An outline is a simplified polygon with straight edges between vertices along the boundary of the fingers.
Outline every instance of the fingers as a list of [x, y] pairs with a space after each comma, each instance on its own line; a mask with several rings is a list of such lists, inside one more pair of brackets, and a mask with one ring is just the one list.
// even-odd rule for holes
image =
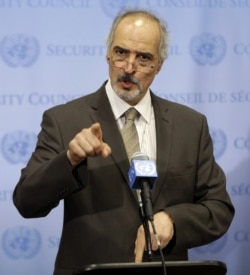
[[111, 150], [110, 146], [102, 141], [102, 132], [101, 127], [99, 123], [96, 123], [91, 126], [92, 135], [93, 134], [100, 142], [100, 146], [96, 148], [95, 149], [95, 154], [97, 155], [101, 155], [102, 157], [106, 157], [110, 155], [111, 154]]
[[135, 262], [138, 263], [142, 262], [143, 256], [145, 249], [145, 237], [144, 230], [142, 226], [141, 225], [138, 229], [137, 234], [137, 238], [135, 244], [135, 248], [134, 252], [135, 256]]
[[101, 142], [102, 140], [102, 132], [101, 127], [99, 123], [94, 123], [90, 128], [93, 135], [97, 137]]
[[154, 215], [154, 222], [157, 234], [160, 241], [160, 245], [162, 249], [163, 248], [168, 245], [169, 241], [173, 238], [174, 232], [174, 228], [173, 221], [167, 212], [164, 211], [160, 211]]
[[[154, 227], [155, 231], [153, 230], [152, 225], [153, 224], [149, 223], [149, 231], [151, 242], [151, 247], [154, 252], [160, 248], [162, 249], [168, 245], [169, 241], [173, 238], [174, 232], [174, 228], [173, 221], [169, 215], [164, 211], [160, 211], [154, 215]], [[146, 250], [146, 242], [144, 229], [142, 225], [138, 228], [137, 234], [137, 238], [135, 242], [135, 262], [141, 262], [143, 258], [144, 251]]]
[[102, 137], [102, 132], [101, 127], [99, 123], [94, 123], [91, 127], [84, 129], [80, 132], [70, 141], [69, 146], [67, 153], [67, 156], [71, 164], [71, 165], [75, 166], [88, 157], [99, 156], [106, 157], [110, 155], [111, 154], [111, 150], [110, 146], [106, 143], [103, 142]]

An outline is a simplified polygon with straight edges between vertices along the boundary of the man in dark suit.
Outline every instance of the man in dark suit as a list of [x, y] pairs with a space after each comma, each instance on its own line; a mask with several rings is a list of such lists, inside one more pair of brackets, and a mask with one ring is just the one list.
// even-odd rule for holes
[[163, 252], [165, 260], [188, 260], [188, 248], [206, 244], [219, 238], [228, 230], [234, 214], [234, 208], [226, 190], [225, 175], [214, 159], [212, 143], [205, 116], [187, 107], [157, 97], [149, 88], [167, 56], [168, 34], [164, 23], [152, 14], [144, 11], [130, 11], [118, 16], [114, 22], [107, 43], [108, 48], [106, 57], [109, 67], [109, 79], [96, 92], [62, 105], [52, 108], [44, 113], [41, 130], [35, 151], [22, 173], [13, 195], [14, 204], [22, 215], [27, 218], [43, 217], [59, 204], [60, 200], [64, 200], [64, 218], [62, 234], [54, 271], [55, 275], [72, 274], [73, 270], [88, 264], [118, 262], [142, 262], [146, 244], [144, 230], [138, 209], [138, 202], [128, 183], [128, 172], [130, 164], [120, 131], [124, 123], [123, 113], [132, 106], [137, 109], [140, 115], [135, 122], [139, 136], [140, 148], [150, 159], [155, 160], [158, 174], [158, 179], [152, 191], [152, 201], [154, 213], [154, 224], [160, 243], [155, 239], [151, 225], [150, 229], [154, 261], [159, 261], [159, 250]]

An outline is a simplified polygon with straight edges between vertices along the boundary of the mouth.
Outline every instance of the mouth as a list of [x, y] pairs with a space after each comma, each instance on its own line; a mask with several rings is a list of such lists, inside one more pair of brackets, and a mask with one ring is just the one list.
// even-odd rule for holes
[[131, 77], [132, 76], [123, 76], [125, 77], [121, 77], [119, 80], [122, 85], [123, 88], [128, 90], [132, 88], [134, 84], [135, 85], [136, 84]]
[[133, 84], [131, 81], [123, 80], [122, 79], [121, 83], [123, 87], [123, 88], [128, 90], [132, 88]]

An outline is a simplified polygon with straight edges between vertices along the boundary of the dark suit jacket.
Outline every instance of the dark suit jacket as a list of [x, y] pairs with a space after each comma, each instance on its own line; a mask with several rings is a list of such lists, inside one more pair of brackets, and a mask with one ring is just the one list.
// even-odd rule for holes
[[[116, 262], [134, 262], [134, 244], [138, 228], [141, 223], [138, 212], [138, 203], [128, 184], [128, 175], [129, 165], [121, 135], [117, 126], [103, 85], [98, 91], [63, 105], [52, 108], [44, 113], [41, 130], [36, 148], [26, 168], [22, 170], [21, 178], [14, 191], [13, 200], [18, 210], [24, 217], [29, 218], [46, 216], [63, 198], [64, 202], [64, 221], [62, 235], [55, 266], [55, 275], [62, 274], [71, 274], [72, 270], [87, 264]], [[234, 209], [226, 190], [224, 173], [214, 160], [212, 142], [209, 134], [207, 122], [205, 116], [187, 107], [159, 98], [151, 92], [155, 115], [156, 125], [157, 151], [157, 163], [158, 179], [152, 191], [152, 199], [155, 213], [164, 209], [172, 216], [175, 224], [175, 239], [164, 251], [166, 260], [187, 260], [187, 249], [214, 241], [225, 233], [229, 226], [234, 214]], [[112, 147], [112, 154], [108, 158], [96, 157], [90, 157], [72, 171], [66, 156], [66, 151], [70, 140], [82, 129], [90, 126], [93, 122], [100, 122], [103, 133], [103, 139]], [[153, 260], [159, 260], [156, 255]]]

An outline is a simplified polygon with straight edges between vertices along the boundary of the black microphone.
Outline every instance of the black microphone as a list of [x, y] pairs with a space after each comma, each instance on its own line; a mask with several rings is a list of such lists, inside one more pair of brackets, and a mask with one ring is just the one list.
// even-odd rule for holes
[[131, 159], [131, 164], [128, 175], [129, 177], [129, 183], [131, 188], [137, 190], [141, 190], [141, 195], [143, 207], [146, 217], [151, 221], [153, 221], [153, 210], [150, 190], [152, 189], [155, 183], [157, 178], [157, 174], [156, 167], [154, 161], [150, 160], [149, 159], [146, 155], [140, 152], [135, 152], [137, 153], [134, 153]]

